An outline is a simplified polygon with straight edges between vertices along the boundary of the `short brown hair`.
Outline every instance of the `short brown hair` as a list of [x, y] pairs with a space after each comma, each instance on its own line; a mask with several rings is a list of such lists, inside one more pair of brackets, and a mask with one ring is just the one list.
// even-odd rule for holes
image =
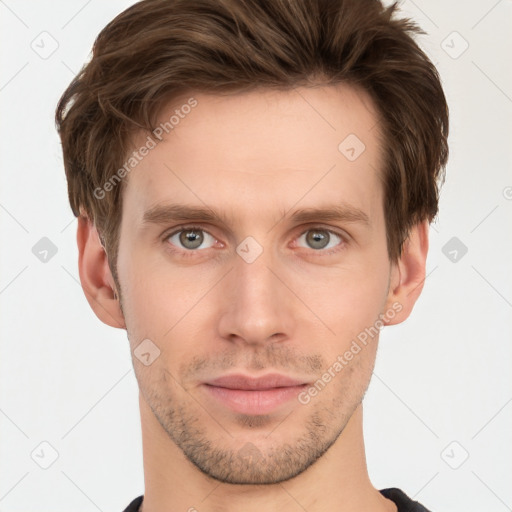
[[94, 43], [92, 56], [61, 97], [56, 110], [56, 123], [61, 138], [70, 204], [75, 216], [85, 215], [94, 222], [105, 245], [114, 279], [118, 285], [116, 267], [124, 181], [99, 200], [94, 192], [114, 175], [129, 154], [131, 134], [144, 130], [153, 131], [158, 109], [182, 92], [202, 91], [219, 94], [262, 88], [290, 89], [302, 85], [328, 85], [342, 82], [364, 89], [376, 104], [385, 145], [382, 176], [388, 252], [390, 260], [397, 261], [410, 228], [417, 222], [434, 219], [438, 209], [438, 192], [448, 157], [448, 108], [437, 70], [411, 36], [426, 33], [409, 19], [394, 19], [397, 2], [386, 8], [376, 0], [142, 0], [121, 13], [102, 30]]

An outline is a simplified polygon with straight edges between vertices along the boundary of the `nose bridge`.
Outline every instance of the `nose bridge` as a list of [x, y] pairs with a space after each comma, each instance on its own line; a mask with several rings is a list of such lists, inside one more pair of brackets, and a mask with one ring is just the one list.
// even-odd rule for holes
[[239, 244], [234, 262], [233, 271], [229, 273], [228, 293], [226, 297], [226, 302], [223, 306], [223, 313], [220, 327], [222, 336], [232, 338], [238, 338], [251, 343], [263, 343], [276, 334], [291, 336], [291, 311], [292, 303], [289, 297], [290, 293], [283, 283], [284, 277], [278, 278], [279, 268], [271, 248], [265, 249], [250, 237]]

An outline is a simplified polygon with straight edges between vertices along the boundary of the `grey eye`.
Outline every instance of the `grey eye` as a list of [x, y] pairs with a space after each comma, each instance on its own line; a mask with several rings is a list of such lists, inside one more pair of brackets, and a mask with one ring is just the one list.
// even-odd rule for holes
[[335, 233], [329, 230], [325, 229], [311, 229], [303, 233], [299, 238], [299, 240], [304, 237], [307, 244], [307, 248], [312, 248], [316, 250], [322, 250], [322, 249], [335, 247], [336, 245], [342, 241], [341, 237]]
[[[216, 241], [213, 237], [203, 230], [195, 228], [184, 228], [169, 236], [168, 239], [171, 243], [179, 248], [183, 248], [189, 250], [194, 250], [199, 248], [209, 238], [212, 244]], [[202, 248], [208, 248], [207, 246]]]

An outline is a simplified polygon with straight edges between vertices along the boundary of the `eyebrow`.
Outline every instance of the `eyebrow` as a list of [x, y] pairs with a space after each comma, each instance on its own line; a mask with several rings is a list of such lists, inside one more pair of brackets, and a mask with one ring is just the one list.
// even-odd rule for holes
[[[142, 222], [144, 225], [149, 224], [165, 224], [177, 221], [192, 221], [215, 222], [228, 225], [230, 220], [228, 215], [224, 212], [218, 212], [208, 207], [202, 207], [166, 203], [153, 206], [144, 213]], [[325, 207], [307, 208], [296, 210], [288, 218], [295, 222], [310, 222], [333, 221], [338, 222], [361, 223], [366, 225], [370, 225], [370, 220], [367, 214], [358, 208], [347, 204], [340, 204], [336, 205], [330, 205]], [[288, 216], [287, 212], [281, 210], [280, 215], [280, 219], [284, 219]]]

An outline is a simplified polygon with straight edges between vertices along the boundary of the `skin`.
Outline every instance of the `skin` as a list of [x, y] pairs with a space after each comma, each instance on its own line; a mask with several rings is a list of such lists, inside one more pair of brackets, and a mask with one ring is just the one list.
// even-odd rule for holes
[[[162, 512], [171, 510], [226, 511], [396, 511], [396, 506], [373, 487], [367, 473], [362, 426], [362, 401], [374, 369], [378, 334], [305, 405], [295, 398], [265, 415], [241, 414], [232, 411], [206, 393], [203, 381], [233, 372], [256, 376], [277, 372], [314, 384], [351, 345], [357, 335], [383, 317], [385, 324], [398, 324], [408, 317], [422, 289], [428, 245], [428, 222], [414, 225], [398, 263], [388, 261], [382, 187], [380, 180], [382, 155], [377, 114], [368, 95], [343, 84], [286, 91], [262, 90], [228, 96], [193, 94], [199, 104], [129, 173], [124, 194], [118, 264], [119, 283], [114, 282], [94, 224], [81, 217], [77, 233], [80, 279], [88, 301], [98, 317], [108, 325], [126, 329], [132, 351], [145, 339], [151, 339], [161, 353], [149, 366], [132, 357], [138, 383], [143, 440], [145, 484], [144, 512]], [[226, 222], [177, 221], [158, 224], [143, 224], [144, 211], [164, 202], [210, 207], [227, 215]], [[345, 220], [294, 223], [290, 217], [295, 209], [346, 204], [367, 214], [368, 223]], [[348, 134], [355, 134], [367, 147], [355, 161], [349, 161], [337, 148]], [[167, 236], [188, 224], [204, 229], [202, 245], [195, 249], [178, 235]], [[244, 260], [235, 250], [250, 235], [264, 250], [251, 264]], [[330, 228], [345, 238], [319, 231], [330, 241], [327, 248], [311, 243], [311, 233]], [[161, 120], [169, 119], [176, 107], [186, 102], [186, 96], [162, 109]]]

